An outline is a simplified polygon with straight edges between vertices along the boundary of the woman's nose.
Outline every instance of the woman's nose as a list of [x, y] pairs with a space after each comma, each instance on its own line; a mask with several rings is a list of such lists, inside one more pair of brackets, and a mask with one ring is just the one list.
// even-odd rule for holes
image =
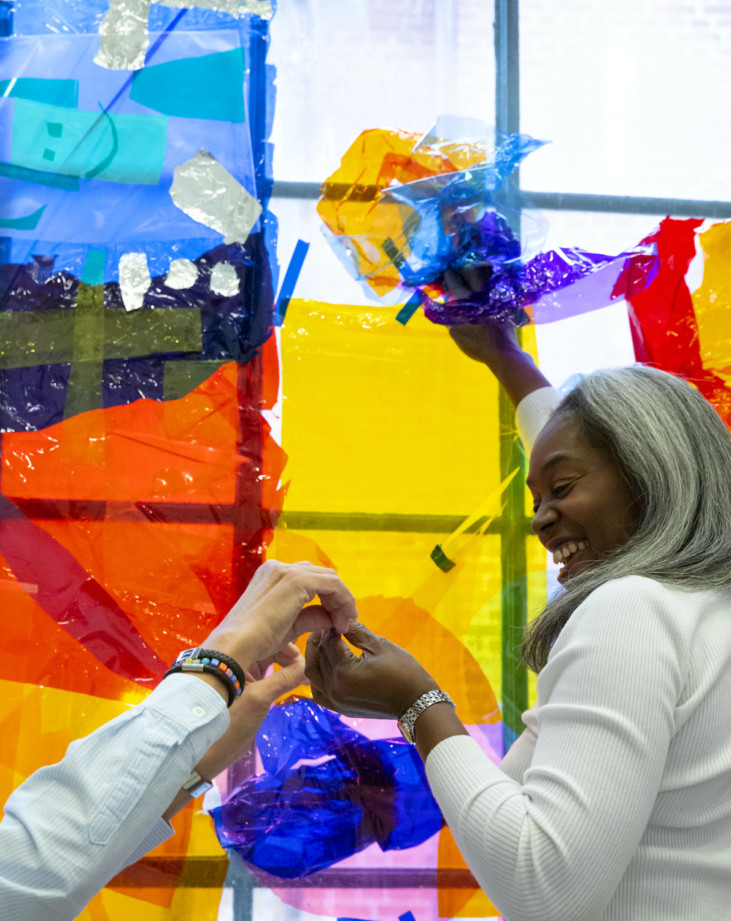
[[539, 505], [535, 512], [531, 523], [531, 527], [534, 533], [539, 534], [545, 528], [551, 525], [557, 521], [559, 516], [557, 511], [551, 503], [545, 502]]

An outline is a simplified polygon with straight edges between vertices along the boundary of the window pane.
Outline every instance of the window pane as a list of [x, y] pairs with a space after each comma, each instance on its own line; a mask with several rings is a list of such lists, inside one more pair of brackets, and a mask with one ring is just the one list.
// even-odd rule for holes
[[273, 173], [276, 180], [322, 181], [336, 168], [343, 153], [362, 130], [369, 128], [396, 128], [425, 133], [440, 114], [467, 116], [494, 123], [493, 4], [478, 0], [281, 0], [271, 26], [272, 39], [268, 61], [277, 67], [277, 96], [272, 140], [275, 144]]
[[721, 200], [731, 199], [731, 121], [727, 118], [731, 99], [731, 3], [726, 0], [614, 0], [585, 0], [581, 4], [562, 0], [520, 0], [522, 130], [554, 142], [528, 159], [522, 172], [522, 185], [528, 189]]

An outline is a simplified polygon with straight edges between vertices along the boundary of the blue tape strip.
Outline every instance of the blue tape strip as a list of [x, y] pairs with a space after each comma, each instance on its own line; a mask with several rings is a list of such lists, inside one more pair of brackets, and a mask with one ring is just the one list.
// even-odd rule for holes
[[285, 274], [275, 308], [273, 322], [275, 326], [282, 326], [286, 315], [287, 310], [300, 274], [310, 244], [300, 239], [296, 245]]
[[422, 304], [423, 296], [421, 291], [417, 289], [406, 304], [401, 309], [395, 317], [396, 321], [404, 325], [405, 325]]

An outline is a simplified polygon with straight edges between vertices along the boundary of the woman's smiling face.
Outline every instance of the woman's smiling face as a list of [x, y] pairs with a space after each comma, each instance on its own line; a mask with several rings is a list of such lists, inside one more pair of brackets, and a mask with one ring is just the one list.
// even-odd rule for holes
[[532, 527], [544, 546], [553, 554], [554, 562], [564, 564], [558, 578], [561, 583], [605, 558], [634, 534], [639, 524], [639, 518], [630, 488], [611, 457], [588, 442], [577, 422], [569, 417], [555, 417], [541, 430], [531, 454], [527, 483], [534, 499], [534, 516]]

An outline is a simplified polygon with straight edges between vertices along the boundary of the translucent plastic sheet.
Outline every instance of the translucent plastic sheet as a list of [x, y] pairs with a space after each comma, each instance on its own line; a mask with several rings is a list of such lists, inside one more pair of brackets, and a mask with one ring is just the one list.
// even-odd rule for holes
[[[636, 359], [688, 378], [714, 406], [726, 423], [731, 427], [731, 381], [728, 344], [731, 339], [731, 318], [728, 295], [731, 285], [728, 260], [731, 223], [719, 223], [701, 231], [702, 220], [674, 220], [667, 218], [647, 240], [657, 246], [660, 262], [659, 272], [653, 284], [630, 298], [630, 316]], [[703, 260], [702, 284], [691, 293], [687, 279], [691, 264], [696, 256]]]
[[[277, 401], [279, 360], [271, 335], [276, 266], [271, 240], [276, 222], [266, 210], [266, 130], [272, 96], [264, 63], [268, 32], [264, 20], [207, 9], [150, 6], [144, 69], [116, 71], [94, 64], [106, 3], [18, 2], [0, 40], [0, 596], [3, 612], [3, 649], [22, 649], [5, 674], [0, 717], [4, 741], [0, 758], [0, 801], [35, 769], [62, 756], [67, 744], [145, 697], [180, 650], [199, 641], [226, 612], [261, 562], [281, 506], [284, 457], [263, 416]], [[84, 920], [217, 918], [218, 893], [227, 865], [208, 818], [189, 808], [180, 815], [177, 835], [102, 891], [81, 916]], [[197, 157], [214, 166], [176, 203], [170, 194], [176, 169]], [[237, 206], [230, 235], [227, 211], [211, 212], [199, 204], [222, 193], [247, 205], [245, 226]]]
[[[363, 622], [409, 649], [453, 696], [470, 731], [491, 758], [502, 756], [518, 635], [501, 640], [507, 524], [495, 499], [517, 468], [500, 469], [501, 446], [514, 435], [499, 423], [497, 389], [479, 366], [460, 356], [444, 330], [418, 313], [403, 327], [397, 306], [365, 308], [298, 300], [286, 286], [288, 305], [278, 340], [269, 336], [275, 290], [274, 221], [265, 209], [244, 238], [226, 243], [227, 227], [202, 208], [178, 207], [170, 193], [176, 169], [205, 151], [248, 194], [266, 206], [266, 142], [272, 92], [263, 67], [267, 23], [203, 7], [149, 6], [144, 67], [133, 73], [94, 65], [106, 3], [20, 2], [16, 3], [16, 35], [0, 41], [0, 429], [0, 593], [6, 666], [0, 689], [0, 799], [42, 764], [61, 757], [68, 743], [141, 700], [179, 650], [199, 639], [224, 614], [263, 557], [334, 565], [355, 594]], [[293, 700], [273, 710], [250, 759], [240, 765], [215, 821], [252, 896], [248, 918], [263, 921], [295, 911], [322, 918], [379, 921], [494, 917], [498, 912], [476, 885], [431, 802], [419, 764], [386, 723], [341, 720], [316, 710], [302, 687]], [[728, 417], [729, 327], [727, 312], [729, 226], [668, 221], [637, 249], [610, 258], [573, 248], [546, 254], [517, 249], [508, 198], [481, 223], [463, 221], [447, 242], [465, 266], [486, 248], [536, 278], [532, 314], [537, 324], [590, 312], [607, 298], [630, 301], [639, 356], [690, 376]], [[331, 183], [321, 206], [332, 220], [346, 218], [361, 260], [371, 259], [368, 233], [398, 242], [410, 211], [429, 227], [431, 199], [465, 202], [504, 179], [533, 141], [514, 140], [488, 179], [479, 131], [458, 142], [379, 132], [363, 137], [367, 169], [355, 187], [347, 175]], [[214, 921], [228, 864], [208, 814], [191, 808], [179, 818], [176, 837], [120, 876], [82, 914], [83, 921]], [[527, 591], [529, 614], [541, 609], [546, 593], [545, 553], [530, 536], [517, 579]], [[409, 288], [396, 263], [375, 251], [373, 289]], [[400, 178], [380, 225], [365, 193]], [[430, 241], [405, 254], [402, 265], [420, 274], [431, 256]], [[705, 253], [704, 282], [691, 293], [690, 262]], [[454, 565], [446, 572], [433, 564], [437, 544]], [[214, 198], [218, 189], [213, 174], [202, 190]], [[534, 352], [532, 325], [523, 339]], [[281, 423], [281, 447], [270, 431]]]
[[[450, 325], [487, 320], [509, 320], [521, 326], [530, 319], [526, 309], [542, 299], [541, 310], [534, 313], [535, 322], [549, 322], [576, 312], [575, 297], [563, 299], [555, 295], [592, 275], [601, 275], [597, 287], [608, 287], [613, 296], [624, 293], [614, 285], [629, 277], [635, 290], [650, 282], [656, 270], [655, 251], [651, 243], [619, 256], [594, 254], [576, 247], [534, 254], [542, 242], [543, 220], [512, 192], [508, 180], [515, 167], [542, 143], [524, 135], [500, 135], [477, 123], [459, 119], [443, 119], [422, 139], [399, 131], [375, 130], [365, 131], [343, 156], [341, 166], [325, 183], [318, 208], [332, 246], [348, 270], [381, 296], [398, 287], [412, 297], [399, 318], [404, 324], [420, 305], [431, 322]], [[455, 294], [444, 274], [448, 271], [459, 273], [478, 268], [480, 285], [473, 295]], [[586, 295], [586, 311], [597, 299]]]
[[447, 140], [438, 132], [459, 129], [454, 124], [439, 124], [424, 138], [401, 131], [375, 129], [363, 132], [343, 157], [341, 167], [324, 183], [318, 211], [332, 235], [331, 244], [354, 276], [363, 280], [379, 295], [399, 285], [424, 286], [441, 282], [445, 268], [486, 261], [488, 251], [497, 264], [514, 262], [522, 253], [509, 219], [519, 220], [518, 211], [507, 202], [506, 180], [524, 157], [542, 143], [523, 135], [501, 136], [481, 125], [478, 136]]
[[411, 848], [424, 842], [442, 829], [441, 813], [429, 790], [422, 762], [414, 748], [400, 738], [374, 741], [344, 724], [338, 716], [302, 699], [273, 709], [259, 732], [259, 749], [266, 771], [235, 788], [225, 805], [212, 811], [222, 846], [231, 847], [256, 868], [286, 879], [302, 877], [333, 865], [375, 843], [383, 850]]

